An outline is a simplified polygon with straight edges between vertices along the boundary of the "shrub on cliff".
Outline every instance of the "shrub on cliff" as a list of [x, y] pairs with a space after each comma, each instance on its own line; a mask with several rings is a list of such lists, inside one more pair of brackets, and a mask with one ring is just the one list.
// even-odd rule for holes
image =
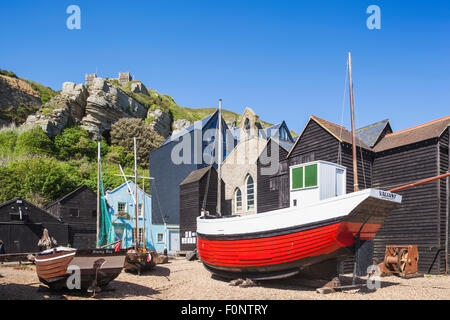
[[19, 196], [31, 201], [35, 200], [36, 195], [45, 195], [45, 199], [52, 200], [56, 199], [72, 191], [80, 185], [80, 178], [78, 172], [68, 164], [49, 158], [34, 158], [11, 163], [7, 166], [0, 168], [0, 181], [2, 181], [2, 188], [0, 188], [0, 203]]
[[127, 153], [133, 154], [133, 137], [136, 137], [137, 143], [137, 156], [138, 162], [142, 167], [148, 168], [149, 153], [159, 147], [164, 142], [164, 138], [157, 134], [144, 120], [135, 118], [123, 118], [112, 125], [111, 134], [111, 144], [123, 147]]
[[14, 150], [18, 136], [18, 134], [17, 130], [11, 129], [4, 129], [0, 131], [0, 155], [5, 156], [7, 156], [11, 154]]
[[88, 131], [78, 126], [73, 127], [64, 129], [61, 134], [55, 137], [54, 142], [56, 153], [60, 159], [71, 159], [69, 158], [79, 159], [85, 157], [92, 159], [96, 157], [97, 150], [97, 146], [95, 142], [89, 138]]
[[124, 148], [121, 146], [110, 146], [109, 149], [107, 156], [106, 154], [106, 159], [108, 163], [116, 164], [120, 164], [123, 166], [121, 167], [126, 166], [133, 167], [134, 165], [134, 158], [132, 154], [126, 152]]
[[51, 140], [43, 130], [41, 127], [37, 126], [30, 129], [19, 134], [16, 144], [15, 148], [15, 152], [20, 154], [41, 155], [49, 155], [53, 153], [53, 144]]

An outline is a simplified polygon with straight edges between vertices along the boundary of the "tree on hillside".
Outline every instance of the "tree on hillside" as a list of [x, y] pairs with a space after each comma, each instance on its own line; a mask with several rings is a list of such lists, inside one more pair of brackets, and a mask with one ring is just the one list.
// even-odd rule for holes
[[122, 146], [128, 153], [133, 154], [133, 137], [136, 137], [137, 143], [137, 156], [138, 164], [145, 168], [148, 168], [148, 161], [149, 153], [159, 147], [163, 143], [165, 139], [154, 131], [144, 120], [136, 118], [123, 118], [112, 125], [111, 134], [111, 143], [114, 145]]
[[78, 159], [82, 158], [86, 156], [90, 159], [96, 159], [97, 150], [97, 146], [95, 142], [90, 139], [88, 131], [78, 126], [73, 127], [64, 129], [61, 134], [56, 136], [54, 141], [55, 147], [57, 154], [60, 159]]

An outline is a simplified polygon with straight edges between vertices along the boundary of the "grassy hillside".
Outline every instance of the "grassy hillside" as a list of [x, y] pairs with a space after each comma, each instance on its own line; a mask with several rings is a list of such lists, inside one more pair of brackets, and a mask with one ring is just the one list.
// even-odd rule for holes
[[[19, 124], [25, 122], [28, 115], [35, 113], [41, 107], [38, 105], [34, 106], [26, 105], [22, 105], [18, 106], [8, 106], [0, 109], [0, 118], [6, 121], [13, 122]], [[37, 82], [32, 81], [18, 77], [15, 73], [5, 70], [0, 69], [0, 75], [18, 79], [22, 80], [29, 84], [32, 88], [34, 90], [38, 93], [42, 103], [43, 104], [50, 100], [52, 97], [57, 95], [57, 92], [48, 87], [42, 85]]]

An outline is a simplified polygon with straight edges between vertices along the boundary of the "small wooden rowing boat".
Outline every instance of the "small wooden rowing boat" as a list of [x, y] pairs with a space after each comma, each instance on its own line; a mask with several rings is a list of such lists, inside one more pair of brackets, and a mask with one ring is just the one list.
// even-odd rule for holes
[[[43, 251], [38, 254], [35, 259], [36, 269], [39, 280], [53, 289], [80, 289], [85, 290], [91, 287], [95, 288], [97, 287], [101, 288], [105, 286], [119, 275], [123, 268], [126, 254], [125, 250], [103, 249], [78, 249], [63, 247], [59, 247]], [[79, 275], [79, 287], [74, 286], [77, 282], [77, 272]], [[74, 279], [69, 279], [70, 275], [74, 275]]]

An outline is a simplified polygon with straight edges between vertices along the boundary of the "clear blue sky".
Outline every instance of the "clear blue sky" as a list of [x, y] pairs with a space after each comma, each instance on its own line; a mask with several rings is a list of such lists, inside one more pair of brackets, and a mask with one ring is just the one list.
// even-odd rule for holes
[[[207, 1], [168, 0], [148, 1], [19, 1], [0, 1], [0, 68], [14, 71], [21, 77], [37, 81], [59, 91], [63, 81], [83, 82], [85, 73], [97, 72], [101, 77], [115, 77], [119, 71], [130, 71], [134, 78], [162, 93], [171, 95], [179, 105], [189, 107], [216, 107], [218, 98], [223, 98], [225, 108], [241, 113], [246, 105], [252, 107], [263, 120], [275, 123], [285, 120], [290, 128], [298, 132], [303, 128], [310, 114], [341, 124], [341, 117], [347, 52], [352, 51], [356, 122], [357, 128], [389, 117], [394, 131], [406, 128], [450, 114], [450, 1], [401, 1], [397, 0], [381, 1], [247, 1], [243, 0]], [[67, 30], [66, 25], [66, 9], [71, 3], [81, 7], [81, 30]], [[369, 30], [366, 26], [366, 7], [376, 3], [381, 9], [381, 30]], [[348, 127], [348, 90], [346, 96], [344, 125]]]

